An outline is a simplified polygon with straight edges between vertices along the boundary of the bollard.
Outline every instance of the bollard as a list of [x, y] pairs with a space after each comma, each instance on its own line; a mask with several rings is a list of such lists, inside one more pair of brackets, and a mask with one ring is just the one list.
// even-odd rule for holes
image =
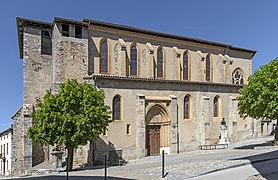
[[164, 150], [162, 150], [162, 178], [166, 177], [164, 175]]
[[107, 155], [105, 155], [105, 180], [107, 180]]

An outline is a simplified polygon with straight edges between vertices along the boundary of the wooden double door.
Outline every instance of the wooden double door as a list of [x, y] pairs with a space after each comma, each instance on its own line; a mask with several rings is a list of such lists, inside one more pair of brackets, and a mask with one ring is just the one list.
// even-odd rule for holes
[[148, 125], [146, 129], [146, 144], [147, 156], [152, 156], [161, 154], [160, 153], [160, 130], [161, 126], [159, 125]]

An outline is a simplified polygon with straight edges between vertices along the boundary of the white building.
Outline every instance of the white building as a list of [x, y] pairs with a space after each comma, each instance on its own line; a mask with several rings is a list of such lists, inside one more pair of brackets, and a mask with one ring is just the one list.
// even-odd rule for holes
[[13, 127], [9, 128], [0, 133], [0, 175], [9, 175], [11, 172], [11, 150], [12, 132], [12, 128]]

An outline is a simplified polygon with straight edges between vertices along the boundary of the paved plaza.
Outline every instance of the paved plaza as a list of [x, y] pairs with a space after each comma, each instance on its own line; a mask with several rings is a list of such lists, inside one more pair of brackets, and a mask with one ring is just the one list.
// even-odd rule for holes
[[[256, 163], [265, 162], [268, 160], [275, 160], [278, 156], [278, 147], [274, 146], [271, 146], [271, 141], [274, 137], [270, 137], [248, 140], [232, 144], [230, 144], [228, 149], [210, 150], [199, 150], [177, 154], [169, 155], [165, 155], [165, 173], [168, 173], [164, 179], [210, 179], [204, 177], [213, 175], [213, 179], [217, 179], [217, 175], [212, 174], [214, 173], [222, 171], [241, 171], [238, 168], [246, 166], [247, 169], [249, 166], [255, 170], [246, 175], [246, 179], [263, 179], [265, 178], [259, 174], [265, 174], [258, 169], [256, 171]], [[109, 179], [161, 179], [161, 156], [152, 156], [137, 160], [129, 161], [127, 165], [110, 167], [107, 170]], [[79, 179], [103, 179], [104, 173], [104, 169], [101, 167], [91, 169], [82, 169], [70, 172], [70, 180]], [[39, 179], [64, 179], [65, 172], [52, 172], [54, 173], [38, 176], [37, 174], [30, 177], [20, 177], [18, 178]], [[276, 172], [266, 172], [268, 176], [274, 176]]]

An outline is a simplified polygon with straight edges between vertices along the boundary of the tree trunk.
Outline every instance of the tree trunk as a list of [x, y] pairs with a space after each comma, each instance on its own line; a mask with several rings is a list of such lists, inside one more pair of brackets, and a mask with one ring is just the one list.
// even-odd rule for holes
[[73, 155], [74, 147], [70, 146], [67, 146], [68, 155], [67, 159], [68, 157], [68, 166], [69, 170], [72, 170], [73, 168]]
[[278, 123], [277, 125], [278, 120], [277, 118], [276, 123], [276, 124], [274, 132], [274, 145], [278, 145]]

